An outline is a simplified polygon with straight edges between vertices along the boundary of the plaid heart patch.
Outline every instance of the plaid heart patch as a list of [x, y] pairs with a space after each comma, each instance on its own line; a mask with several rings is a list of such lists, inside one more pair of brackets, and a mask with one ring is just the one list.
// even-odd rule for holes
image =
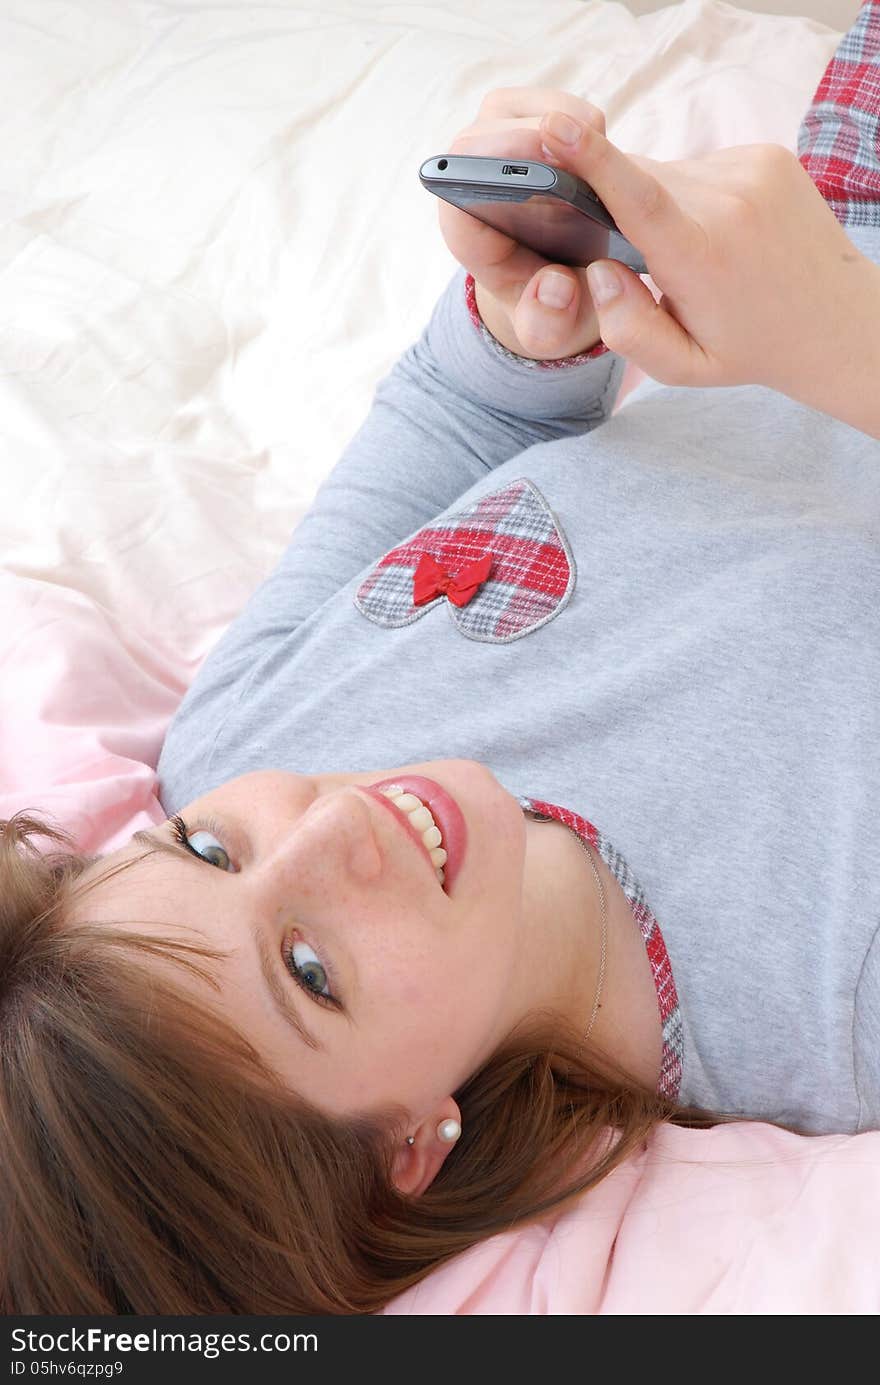
[[463, 636], [488, 642], [506, 642], [527, 635], [558, 615], [567, 603], [575, 586], [575, 562], [556, 517], [535, 485], [526, 478], [519, 478], [508, 485], [438, 519], [383, 556], [357, 590], [353, 601], [362, 614], [375, 623], [388, 628], [407, 625], [441, 606]]

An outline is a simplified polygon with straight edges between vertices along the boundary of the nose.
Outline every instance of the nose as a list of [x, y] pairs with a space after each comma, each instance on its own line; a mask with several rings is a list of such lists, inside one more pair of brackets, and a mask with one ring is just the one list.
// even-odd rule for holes
[[307, 880], [316, 889], [349, 883], [370, 884], [382, 870], [382, 857], [375, 829], [375, 819], [368, 800], [351, 786], [344, 786], [318, 795], [296, 819], [280, 825], [272, 855], [274, 868], [294, 877], [301, 888]]

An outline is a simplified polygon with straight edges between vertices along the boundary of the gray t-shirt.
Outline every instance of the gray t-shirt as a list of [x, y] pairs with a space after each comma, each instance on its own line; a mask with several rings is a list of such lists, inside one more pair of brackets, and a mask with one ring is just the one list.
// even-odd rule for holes
[[[566, 368], [548, 369], [510, 355], [473, 318], [460, 269], [439, 300], [427, 328], [379, 384], [369, 414], [320, 490], [276, 567], [205, 660], [169, 728], [159, 763], [161, 803], [169, 814], [230, 778], [262, 768], [342, 773], [457, 756], [481, 760], [510, 792], [598, 835], [638, 915], [649, 950], [679, 1097], [685, 1102], [824, 1132], [880, 1129], [880, 441], [764, 387], [679, 388], [644, 380], [612, 418], [625, 362], [607, 350]], [[880, 262], [880, 227], [847, 230], [861, 252]], [[416, 569], [435, 595], [416, 605]], [[470, 585], [475, 591], [460, 605], [451, 596]]]

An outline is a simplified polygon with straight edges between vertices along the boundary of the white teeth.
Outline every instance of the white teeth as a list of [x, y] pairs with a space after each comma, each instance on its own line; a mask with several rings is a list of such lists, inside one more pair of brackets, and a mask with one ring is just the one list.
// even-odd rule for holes
[[388, 785], [378, 791], [394, 801], [396, 806], [406, 812], [411, 822], [420, 834], [435, 867], [435, 872], [441, 885], [445, 882], [445, 873], [442, 868], [448, 859], [446, 850], [442, 846], [442, 835], [434, 820], [429, 808], [415, 795], [405, 790], [400, 785]]

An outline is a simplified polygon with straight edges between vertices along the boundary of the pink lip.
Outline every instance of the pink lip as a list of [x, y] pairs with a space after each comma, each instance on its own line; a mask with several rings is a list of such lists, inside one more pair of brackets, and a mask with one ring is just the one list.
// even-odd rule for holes
[[444, 866], [444, 891], [449, 895], [463, 863], [467, 840], [467, 830], [464, 817], [457, 803], [436, 781], [422, 775], [399, 775], [362, 788], [392, 811], [421, 849], [433, 871], [434, 867], [427, 849], [407, 815], [395, 806], [393, 801], [378, 790], [394, 784], [416, 795], [430, 810], [441, 832], [443, 845], [447, 853], [447, 861]]

